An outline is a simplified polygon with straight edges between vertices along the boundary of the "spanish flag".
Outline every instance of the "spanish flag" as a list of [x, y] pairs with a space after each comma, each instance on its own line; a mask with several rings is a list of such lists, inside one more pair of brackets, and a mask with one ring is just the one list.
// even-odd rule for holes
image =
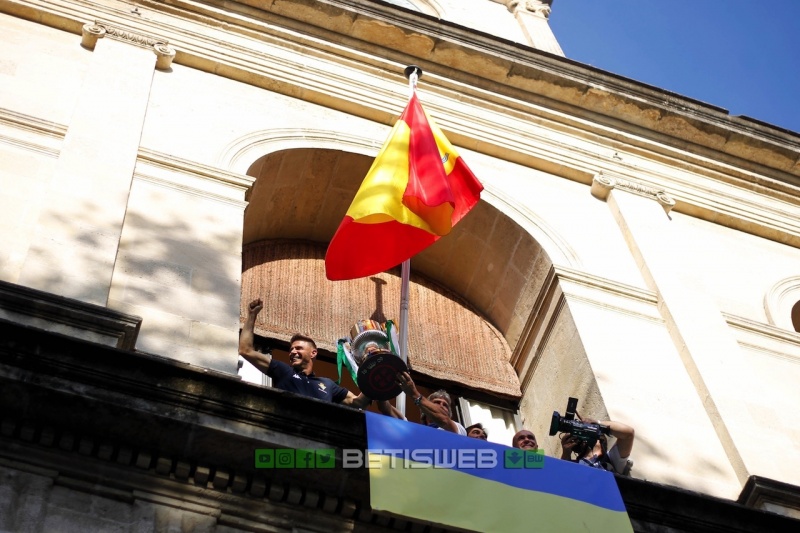
[[407, 518], [454, 529], [498, 533], [527, 533], [533, 531], [629, 532], [633, 530], [613, 474], [606, 471], [537, 454], [533, 455], [535, 467], [529, 469], [528, 452], [372, 413], [367, 412], [367, 463], [370, 485], [370, 506], [376, 513]]
[[328, 248], [325, 260], [327, 279], [342, 280], [364, 277], [388, 270], [417, 254], [451, 231], [452, 227], [478, 202], [483, 187], [445, 136], [425, 112], [414, 92], [386, 142], [373, 163]]

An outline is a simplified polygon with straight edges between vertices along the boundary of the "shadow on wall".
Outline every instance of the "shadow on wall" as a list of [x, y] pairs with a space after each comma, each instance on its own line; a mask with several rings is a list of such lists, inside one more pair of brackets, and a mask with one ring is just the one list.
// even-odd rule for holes
[[[217, 209], [202, 209], [205, 198], [178, 206], [172, 198], [157, 191], [149, 191], [146, 201], [131, 202], [124, 223], [109, 295], [109, 306], [144, 317], [136, 349], [189, 362], [196, 365], [235, 372], [237, 360], [236, 345], [238, 341], [241, 256], [239, 223], [232, 224], [220, 219], [226, 216], [237, 216], [241, 221], [241, 208], [237, 206], [221, 212]], [[81, 239], [92, 240], [92, 235], [82, 235]], [[162, 209], [150, 209], [157, 205]]]

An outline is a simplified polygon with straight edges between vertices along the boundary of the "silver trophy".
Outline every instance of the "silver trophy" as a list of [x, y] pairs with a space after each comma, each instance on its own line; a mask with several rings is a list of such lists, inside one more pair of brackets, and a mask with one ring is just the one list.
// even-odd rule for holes
[[381, 401], [393, 398], [400, 394], [401, 390], [396, 381], [395, 377], [398, 372], [404, 372], [408, 370], [407, 366], [395, 352], [394, 347], [397, 343], [392, 340], [394, 325], [392, 321], [381, 323], [373, 320], [365, 319], [355, 323], [351, 329], [349, 346], [352, 359], [356, 367], [356, 381], [359, 388], [365, 395], [372, 399]]

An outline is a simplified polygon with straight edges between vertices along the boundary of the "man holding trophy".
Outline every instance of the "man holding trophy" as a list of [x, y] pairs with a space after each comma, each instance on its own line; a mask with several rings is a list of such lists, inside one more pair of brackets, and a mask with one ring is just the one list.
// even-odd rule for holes
[[370, 405], [371, 399], [362, 393], [357, 396], [350, 391], [338, 385], [331, 379], [315, 376], [313, 372], [313, 364], [317, 354], [316, 345], [312, 339], [298, 334], [292, 337], [290, 349], [290, 364], [274, 360], [270, 353], [262, 353], [254, 348], [254, 327], [257, 316], [263, 308], [263, 302], [259, 297], [248, 304], [248, 315], [241, 332], [239, 344], [239, 354], [259, 370], [272, 378], [275, 387], [280, 389], [310, 397], [363, 409]]
[[248, 314], [239, 339], [239, 354], [259, 370], [272, 378], [276, 388], [306, 396], [362, 409], [368, 408], [374, 398], [381, 414], [401, 419], [407, 418], [388, 401], [403, 392], [421, 409], [421, 423], [465, 436], [466, 428], [451, 419], [451, 397], [442, 389], [426, 397], [419, 393], [408, 371], [406, 364], [395, 354], [391, 320], [384, 324], [371, 320], [360, 320], [352, 327], [350, 339], [340, 339], [338, 346], [338, 360], [348, 368], [362, 392], [357, 396], [330, 379], [313, 374], [313, 366], [317, 353], [316, 343], [311, 338], [298, 334], [294, 335], [290, 342], [290, 359], [289, 364], [273, 359], [271, 354], [258, 351], [254, 345], [254, 330], [256, 318], [263, 308], [263, 301], [259, 297], [248, 304]]
[[423, 424], [462, 435], [467, 435], [465, 428], [451, 418], [451, 399], [448, 393], [443, 390], [437, 391], [426, 397], [418, 391], [411, 377], [407, 366], [396, 353], [395, 327], [392, 321], [382, 323], [372, 320], [360, 320], [351, 328], [350, 337], [339, 341], [339, 359], [351, 371], [354, 380], [363, 392], [378, 401], [378, 408], [382, 414], [405, 420], [403, 413], [387, 401], [403, 392], [420, 408], [420, 419]]

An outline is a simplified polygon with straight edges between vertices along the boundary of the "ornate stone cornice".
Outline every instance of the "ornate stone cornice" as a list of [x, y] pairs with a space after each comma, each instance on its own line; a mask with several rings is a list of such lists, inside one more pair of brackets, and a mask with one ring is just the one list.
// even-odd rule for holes
[[[369, 0], [327, 0], [315, 3], [342, 16], [305, 17], [309, 11], [292, 9], [297, 0], [268, 4], [255, 0], [236, 0], [221, 11], [206, 3], [183, 0], [170, 1], [170, 14], [161, 11], [164, 4], [145, 0], [139, 6], [154, 14], [153, 19], [133, 18], [110, 7], [81, 0], [6, 0], [0, 8], [17, 16], [78, 33], [84, 19], [112, 20], [120, 28], [142, 28], [180, 45], [179, 62], [190, 67], [213, 72], [225, 71], [227, 77], [293, 96], [300, 85], [305, 100], [390, 125], [405, 101], [382, 74], [413, 57], [428, 65], [429, 109], [454, 143], [587, 184], [597, 169], [597, 155], [605, 149], [610, 126], [616, 147], [664, 166], [679, 160], [684, 173], [667, 175], [671, 193], [680, 200], [675, 210], [783, 243], [800, 246], [800, 224], [786, 214], [781, 202], [793, 204], [800, 173], [798, 135], [739, 117], [731, 117], [725, 110], [670, 94], [584, 66], [565, 62], [551, 56], [504, 45], [489, 37], [466, 33], [451, 25], [436, 23], [410, 11], [385, 8]], [[381, 57], [355, 49], [338, 46], [314, 33], [315, 29], [354, 36], [357, 32], [369, 32], [369, 46], [383, 50]], [[444, 42], [465, 67], [455, 71], [438, 69], [433, 50], [441, 50]], [[471, 76], [506, 85], [503, 95], [485, 91], [477, 95]], [[749, 196], [719, 195], [719, 183], [725, 188], [744, 188], [752, 192]], [[495, 105], [505, 106], [502, 118], [486, 116]], [[300, 18], [309, 22], [302, 33], [291, 32]], [[354, 59], [360, 67], [357, 73], [341, 59]], [[165, 17], [174, 15], [187, 24], [170, 23]], [[647, 171], [652, 177], [662, 173], [657, 165]], [[584, 134], [594, 136], [589, 144], [579, 142]], [[406, 33], [400, 40], [387, 26]], [[617, 120], [626, 123], [626, 130], [620, 133]], [[390, 39], [394, 48], [380, 48]], [[285, 47], [286, 38], [292, 39], [292, 48]], [[481, 59], [492, 54], [492, 63]], [[591, 114], [591, 125], [582, 115]]]
[[657, 201], [664, 209], [668, 214], [676, 204], [675, 200], [662, 189], [657, 189], [631, 181], [620, 178], [616, 178], [605, 176], [600, 171], [593, 179], [591, 189], [591, 194], [597, 198], [605, 201], [612, 189], [618, 189], [651, 199]]
[[107, 22], [97, 20], [93, 23], [87, 23], [82, 28], [82, 46], [88, 49], [94, 49], [98, 40], [105, 37], [143, 48], [152, 49], [157, 57], [156, 68], [163, 70], [169, 69], [176, 54], [175, 50], [170, 46], [167, 40], [117, 27]]

